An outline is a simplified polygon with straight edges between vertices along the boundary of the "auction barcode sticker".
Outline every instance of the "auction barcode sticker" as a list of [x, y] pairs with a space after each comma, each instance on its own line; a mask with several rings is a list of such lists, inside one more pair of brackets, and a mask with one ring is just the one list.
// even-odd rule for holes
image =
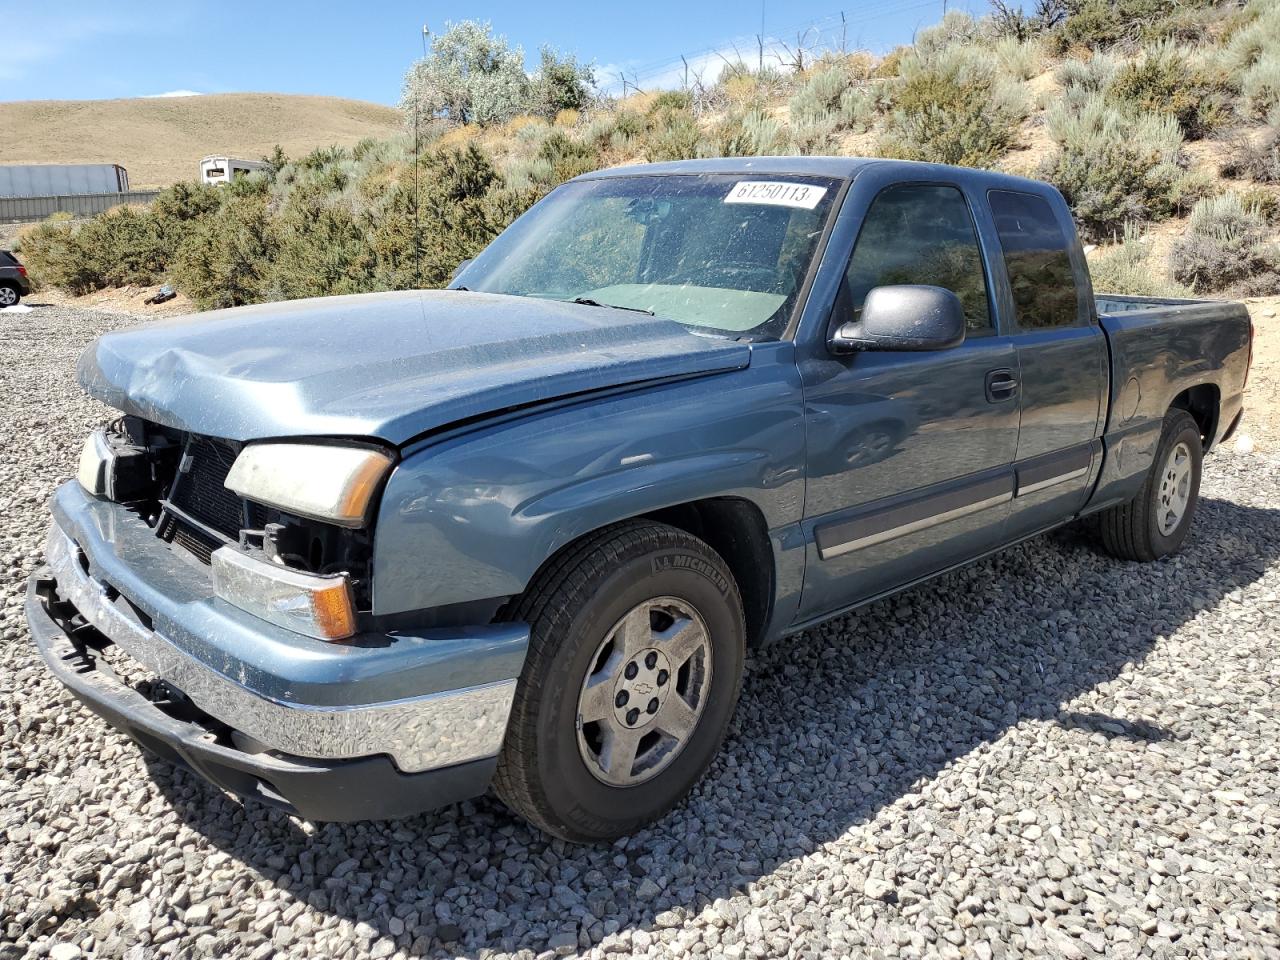
[[773, 205], [813, 210], [827, 192], [827, 187], [793, 182], [741, 181], [734, 185], [724, 200], [725, 203], [743, 203]]

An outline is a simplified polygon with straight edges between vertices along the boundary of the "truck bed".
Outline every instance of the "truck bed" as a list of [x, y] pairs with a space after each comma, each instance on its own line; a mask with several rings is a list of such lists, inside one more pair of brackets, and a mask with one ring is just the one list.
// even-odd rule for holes
[[1158, 311], [1163, 315], [1168, 315], [1168, 308], [1189, 307], [1236, 307], [1240, 306], [1229, 301], [1187, 298], [1165, 298], [1105, 293], [1095, 294], [1096, 311], [1099, 317], [1138, 312]]
[[1229, 434], [1241, 415], [1251, 339], [1249, 314], [1241, 302], [1099, 294], [1095, 299], [1100, 324], [1105, 333], [1110, 351], [1110, 400], [1104, 436], [1107, 458], [1094, 503], [1116, 502], [1130, 498], [1145, 475], [1156, 446], [1166, 411], [1180, 397], [1185, 405], [1201, 404], [1218, 411], [1217, 419], [1204, 438], [1207, 449]]

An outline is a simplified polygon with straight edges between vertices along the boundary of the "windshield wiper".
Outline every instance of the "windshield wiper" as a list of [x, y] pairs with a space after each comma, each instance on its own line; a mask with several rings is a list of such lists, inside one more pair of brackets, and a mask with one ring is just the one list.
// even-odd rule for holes
[[575, 297], [570, 302], [578, 304], [596, 307], [608, 307], [608, 308], [638, 312], [651, 316], [655, 315], [653, 311], [643, 308], [619, 305], [606, 303], [585, 297]]

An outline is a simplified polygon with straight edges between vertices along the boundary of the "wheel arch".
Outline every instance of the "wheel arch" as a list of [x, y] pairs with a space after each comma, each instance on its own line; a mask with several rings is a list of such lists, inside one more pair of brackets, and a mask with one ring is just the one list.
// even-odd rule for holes
[[746, 499], [733, 497], [718, 497], [691, 501], [648, 513], [643, 518], [671, 525], [703, 540], [723, 559], [733, 575], [742, 599], [749, 647], [762, 643], [773, 608], [776, 581], [775, 558], [764, 515], [757, 505]]
[[1218, 430], [1221, 407], [1221, 393], [1219, 387], [1212, 383], [1203, 383], [1186, 389], [1174, 397], [1169, 408], [1186, 410], [1196, 422], [1203, 438], [1203, 449], [1207, 452], [1215, 442]]
[[[586, 540], [598, 538], [617, 526], [638, 520], [647, 520], [672, 526], [702, 540], [724, 560], [734, 578], [742, 599], [748, 646], [757, 645], [763, 641], [773, 611], [776, 581], [775, 558], [766, 520], [759, 506], [744, 498], [727, 496], [706, 498], [678, 503], [639, 514], [592, 529], [563, 544], [539, 566], [528, 583], [535, 583], [543, 570], [558, 563], [564, 555], [574, 550]], [[519, 597], [512, 597], [497, 614], [499, 620], [517, 604]]]

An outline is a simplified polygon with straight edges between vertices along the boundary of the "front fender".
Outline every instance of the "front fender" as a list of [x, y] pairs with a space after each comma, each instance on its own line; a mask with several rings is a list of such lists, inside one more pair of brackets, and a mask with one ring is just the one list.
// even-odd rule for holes
[[[804, 495], [804, 422], [801, 390], [791, 343], [753, 345], [751, 365], [741, 370], [593, 399], [478, 428], [407, 454], [389, 478], [378, 513], [373, 570], [373, 612], [388, 615], [519, 594], [548, 556], [578, 537], [609, 524], [674, 505], [714, 497], [736, 497], [755, 503], [778, 544], [783, 530], [800, 522]], [[799, 577], [777, 570], [780, 590]]]

